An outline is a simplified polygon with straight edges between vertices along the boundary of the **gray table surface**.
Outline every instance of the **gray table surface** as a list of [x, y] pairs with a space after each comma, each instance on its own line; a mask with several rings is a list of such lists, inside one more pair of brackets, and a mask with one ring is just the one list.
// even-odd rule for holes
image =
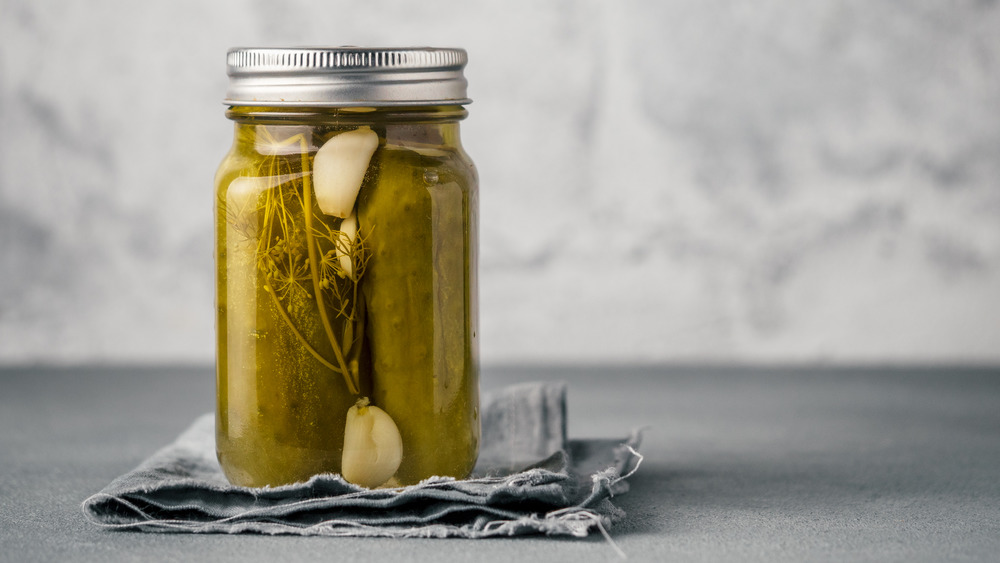
[[[484, 389], [537, 378], [569, 381], [570, 437], [619, 437], [635, 426], [650, 425], [641, 451], [647, 456], [628, 493], [614, 500], [629, 516], [611, 532], [619, 547], [634, 561], [768, 561], [853, 560], [892, 561], [1000, 560], [1000, 368], [879, 368], [601, 367], [527, 367], [485, 368]], [[610, 561], [618, 558], [598, 533], [586, 539], [409, 540], [160, 534], [103, 531], [84, 520], [79, 503], [175, 437], [198, 415], [213, 408], [214, 379], [211, 367], [81, 368], [0, 369], [0, 561], [502, 561]]]

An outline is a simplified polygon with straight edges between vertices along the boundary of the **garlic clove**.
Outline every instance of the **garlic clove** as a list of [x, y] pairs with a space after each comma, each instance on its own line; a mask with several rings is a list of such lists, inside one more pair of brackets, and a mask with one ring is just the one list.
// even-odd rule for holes
[[226, 191], [226, 200], [227, 212], [239, 215], [246, 213], [252, 213], [257, 211], [260, 196], [267, 190], [285, 183], [303, 178], [301, 173], [272, 176], [241, 176], [233, 179]]
[[343, 220], [340, 226], [340, 230], [342, 234], [341, 244], [336, 244], [336, 255], [339, 260], [341, 267], [349, 279], [355, 280], [354, 275], [353, 264], [351, 255], [357, 234], [357, 217], [355, 213], [350, 213], [352, 214]]
[[326, 141], [319, 149], [314, 157], [313, 170], [313, 178], [314, 190], [318, 205], [324, 214], [345, 218], [350, 215], [372, 156], [378, 146], [378, 135], [367, 126], [339, 134]]
[[268, 178], [254, 177], [238, 177], [231, 182], [226, 192], [226, 198], [227, 212], [236, 214], [238, 216], [255, 210], [259, 196], [268, 188], [267, 182]]
[[398, 429], [392, 418], [381, 408], [369, 405], [368, 398], [361, 398], [347, 413], [341, 471], [343, 478], [349, 482], [369, 488], [375, 488], [389, 481], [398, 469], [402, 459], [402, 440]]

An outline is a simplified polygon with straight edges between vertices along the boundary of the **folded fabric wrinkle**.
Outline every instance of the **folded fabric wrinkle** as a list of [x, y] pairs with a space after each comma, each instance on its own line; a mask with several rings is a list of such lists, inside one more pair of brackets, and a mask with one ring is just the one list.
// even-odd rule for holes
[[83, 511], [89, 520], [103, 528], [152, 532], [243, 533], [344, 536], [481, 538], [538, 534], [584, 537], [596, 530], [607, 536], [607, 530], [626, 515], [609, 500], [628, 490], [627, 478], [637, 470], [643, 457], [637, 451], [642, 433], [636, 430], [623, 440], [569, 440], [566, 436], [566, 384], [545, 382], [514, 385], [482, 397], [482, 449], [476, 468], [469, 479], [433, 477], [412, 486], [388, 489], [368, 489], [348, 483], [336, 474], [320, 474], [303, 483], [254, 489], [229, 485], [215, 457], [213, 414], [203, 415], [169, 445], [83, 502]]

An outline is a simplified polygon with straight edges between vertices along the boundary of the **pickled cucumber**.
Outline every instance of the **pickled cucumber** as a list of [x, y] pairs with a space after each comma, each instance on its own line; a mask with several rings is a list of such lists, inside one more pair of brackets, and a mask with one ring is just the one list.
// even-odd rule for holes
[[[355, 403], [358, 393], [348, 388], [323, 321], [325, 314], [351, 372], [350, 380], [370, 384], [369, 365], [362, 341], [363, 304], [353, 279], [337, 276], [343, 257], [338, 251], [340, 219], [323, 216], [313, 198], [307, 198], [307, 178], [301, 155], [291, 154], [282, 156], [257, 154], [220, 179], [218, 207], [218, 379], [217, 447], [220, 462], [231, 483], [248, 486], [277, 485], [309, 479], [314, 474], [340, 471], [346, 411]], [[313, 270], [323, 279], [319, 301], [312, 283]], [[243, 132], [258, 144], [254, 128]], [[307, 212], [311, 217], [312, 231], [305, 229]], [[318, 257], [309, 257], [310, 238]]]
[[468, 196], [469, 179], [456, 176], [444, 159], [429, 157], [407, 149], [387, 145], [377, 153], [378, 174], [373, 185], [363, 190], [358, 199], [358, 225], [371, 255], [361, 284], [367, 305], [366, 329], [372, 358], [372, 401], [392, 416], [402, 435], [404, 455], [395, 479], [402, 484], [410, 484], [434, 475], [465, 477], [475, 464], [479, 440], [477, 367], [472, 356], [471, 294]]

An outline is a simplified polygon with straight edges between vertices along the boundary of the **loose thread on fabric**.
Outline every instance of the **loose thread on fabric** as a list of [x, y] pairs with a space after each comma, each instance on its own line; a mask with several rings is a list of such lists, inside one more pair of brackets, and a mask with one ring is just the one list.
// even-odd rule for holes
[[546, 514], [546, 518], [558, 516], [565, 514], [566, 519], [571, 520], [587, 520], [595, 524], [598, 530], [604, 538], [606, 543], [613, 549], [620, 559], [627, 560], [628, 556], [617, 544], [610, 535], [603, 523], [603, 518], [598, 514], [591, 510], [574, 507], [569, 507], [553, 511]]
[[625, 474], [619, 476], [614, 482], [616, 483], [623, 480], [627, 479], [633, 475], [638, 471], [639, 467], [644, 459], [642, 455], [630, 445], [626, 444], [624, 445], [634, 457], [636, 461], [634, 467]]

